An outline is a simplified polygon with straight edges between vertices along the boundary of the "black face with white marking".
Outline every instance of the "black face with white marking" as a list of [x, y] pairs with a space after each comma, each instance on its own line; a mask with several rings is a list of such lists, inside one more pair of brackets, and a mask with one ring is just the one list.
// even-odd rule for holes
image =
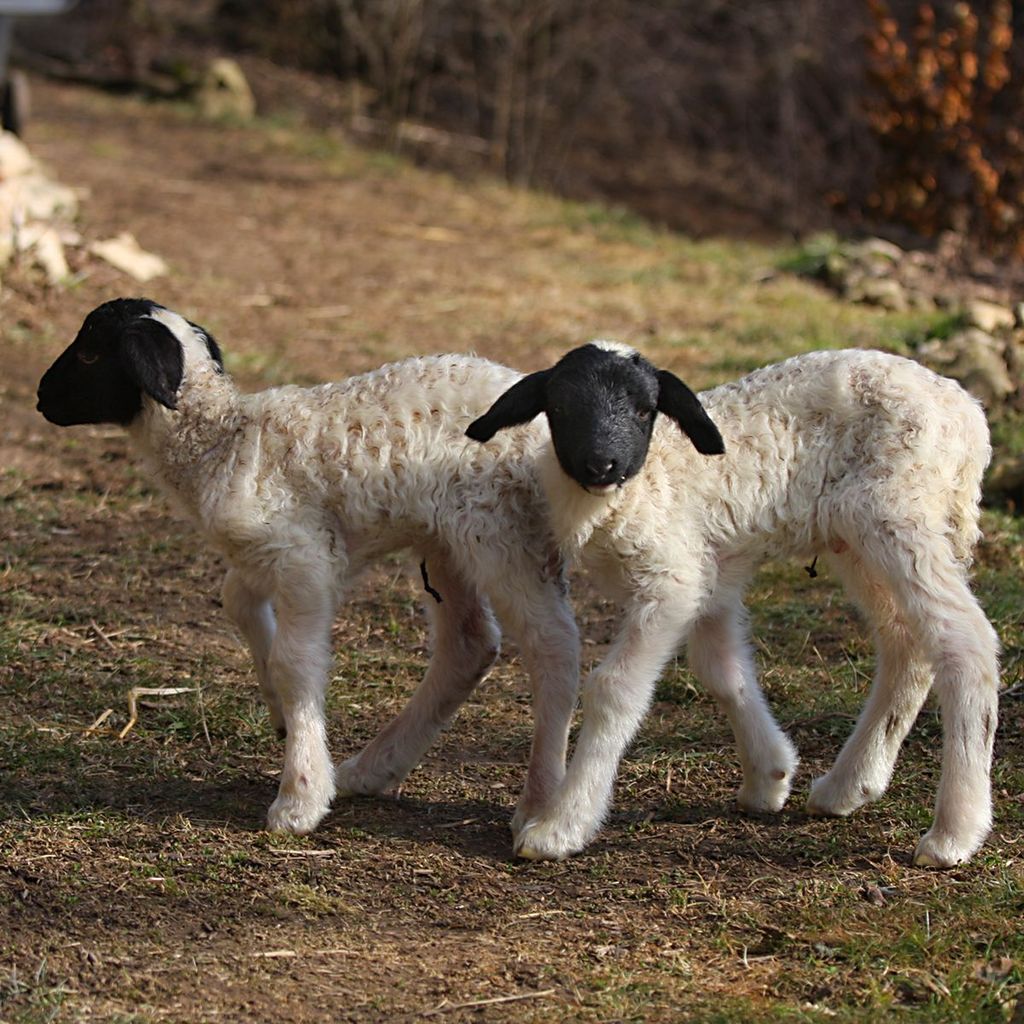
[[572, 351], [555, 366], [546, 386], [546, 410], [555, 451], [562, 469], [581, 486], [592, 492], [601, 492], [621, 485], [640, 471], [646, 457], [657, 412], [658, 386], [655, 369], [637, 354], [625, 355], [592, 345]]
[[500, 429], [529, 420], [541, 412], [546, 412], [558, 461], [566, 474], [591, 493], [601, 493], [616, 488], [640, 472], [645, 460], [658, 411], [673, 418], [702, 455], [724, 453], [723, 439], [692, 391], [670, 372], [657, 369], [637, 353], [618, 347], [590, 344], [570, 351], [554, 367], [525, 377], [498, 398], [489, 411], [469, 426], [467, 436], [485, 443]]
[[[153, 315], [167, 312], [162, 307], [147, 299], [116, 299], [99, 306], [88, 315], [73, 342], [44, 374], [39, 384], [37, 408], [50, 422], [63, 426], [96, 423], [130, 424], [141, 411], [144, 395], [171, 409], [176, 407], [176, 395], [183, 377], [184, 363], [181, 341], [172, 330]], [[199, 327], [188, 325], [204, 340], [212, 358], [221, 366], [221, 353], [214, 339]]]

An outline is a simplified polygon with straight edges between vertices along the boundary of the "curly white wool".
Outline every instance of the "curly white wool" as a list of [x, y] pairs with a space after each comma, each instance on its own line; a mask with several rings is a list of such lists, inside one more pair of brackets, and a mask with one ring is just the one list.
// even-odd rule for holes
[[641, 474], [618, 489], [592, 495], [566, 474], [550, 446], [542, 457], [542, 475], [563, 550], [577, 552], [624, 608], [624, 623], [608, 654], [583, 685], [584, 717], [574, 756], [552, 803], [518, 833], [518, 853], [531, 858], [562, 858], [586, 845], [609, 809], [616, 766], [649, 705], [656, 679], [683, 639], [688, 640], [690, 666], [723, 708], [734, 729], [744, 776], [738, 803], [747, 810], [777, 811], [787, 799], [797, 764], [796, 751], [769, 713], [756, 678], [742, 595], [752, 573], [767, 556], [823, 557], [834, 569], [874, 629], [878, 654], [877, 674], [867, 705], [832, 769], [812, 784], [809, 808], [813, 813], [845, 815], [885, 792], [901, 743], [934, 682], [944, 721], [943, 769], [933, 826], [917, 847], [916, 863], [943, 867], [968, 859], [983, 842], [992, 821], [989, 772], [997, 713], [998, 639], [968, 587], [967, 569], [979, 532], [980, 481], [991, 453], [987, 425], [980, 407], [959, 386], [908, 360], [868, 350], [808, 353], [698, 396], [725, 440], [725, 456], [699, 456], [670, 420], [658, 418]]
[[[220, 369], [193, 325], [176, 314], [159, 308], [153, 315], [178, 337], [186, 360], [174, 410], [148, 400], [128, 429], [154, 477], [231, 566], [223, 590], [225, 608], [251, 647], [262, 692], [286, 747], [279, 792], [268, 814], [269, 827], [304, 834], [320, 823], [336, 793], [377, 793], [401, 782], [494, 662], [500, 635], [491, 608], [517, 642], [532, 684], [537, 732], [513, 827], [538, 812], [563, 776], [567, 735], [578, 684], [578, 640], [559, 555], [550, 531], [531, 457], [544, 438], [542, 429], [524, 431], [493, 450], [484, 450], [462, 437], [463, 426], [520, 375], [475, 356], [443, 356], [410, 359], [343, 382], [308, 388], [284, 387], [243, 395]], [[409, 547], [420, 555], [441, 602], [427, 601], [433, 629], [433, 653], [427, 674], [405, 710], [364, 750], [334, 771], [326, 743], [324, 696], [328, 678], [331, 621], [352, 577], [383, 553]]]

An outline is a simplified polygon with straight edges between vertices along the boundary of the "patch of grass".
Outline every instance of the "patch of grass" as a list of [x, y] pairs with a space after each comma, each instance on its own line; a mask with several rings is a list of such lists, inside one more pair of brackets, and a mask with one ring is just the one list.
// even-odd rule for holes
[[[0, 614], [0, 1020], [191, 1019], [318, 1021], [334, 1005], [358, 1023], [417, 1018], [432, 1010], [453, 1020], [707, 1022], [1005, 1021], [1022, 992], [1020, 855], [1024, 824], [1024, 704], [1021, 698], [1024, 527], [1006, 512], [986, 512], [974, 584], [1003, 641], [1005, 683], [993, 776], [997, 816], [993, 836], [971, 865], [945, 873], [914, 869], [909, 856], [931, 817], [942, 727], [934, 704], [924, 708], [884, 798], [845, 820], [813, 820], [804, 813], [807, 783], [831, 764], [865, 701], [874, 659], [870, 638], [827, 569], [812, 581], [798, 564], [766, 565], [749, 598], [757, 658], [768, 701], [799, 745], [802, 761], [790, 803], [780, 815], [745, 816], [734, 808], [741, 773], [728, 723], [688, 673], [683, 653], [665, 672], [640, 735], [621, 767], [609, 820], [584, 855], [553, 864], [513, 862], [508, 830], [530, 746], [529, 696], [513, 644], [398, 794], [338, 801], [313, 836], [279, 836], [262, 831], [282, 762], [245, 653], [216, 605], [221, 568], [142, 480], [116, 430], [50, 431], [41, 445], [24, 353], [59, 345], [78, 326], [60, 301], [7, 289], [4, 340], [12, 348], [7, 446], [20, 457], [3, 479], [0, 532], [6, 539]], [[919, 338], [953, 328], [938, 315], [898, 314], [844, 304], [814, 283], [771, 271], [786, 254], [769, 246], [685, 239], [617, 211], [451, 180], [281, 124], [233, 130], [101, 95], [73, 109], [104, 129], [76, 149], [58, 124], [46, 145], [79, 174], [101, 134], [125, 161], [125, 187], [114, 205], [95, 189], [93, 223], [150, 216], [147, 244], [173, 258], [205, 237], [203, 269], [185, 280], [180, 255], [165, 287], [197, 304], [189, 313], [225, 338], [232, 371], [258, 383], [336, 376], [415, 352], [473, 349], [526, 368], [589, 336], [619, 336], [703, 386], [810, 348], [862, 345], [904, 350]], [[393, 559], [357, 587], [336, 626], [328, 728], [334, 757], [355, 753], [405, 702], [425, 670], [428, 644], [418, 580]], [[196, 194], [169, 218], [155, 218], [147, 149]], [[619, 609], [579, 592], [586, 660], [604, 651]], [[143, 684], [201, 686], [201, 693], [152, 700], [123, 741], [127, 690]], [[259, 227], [261, 246], [221, 245], [241, 220]], [[81, 279], [75, 305], [100, 300], [108, 278]], [[352, 311], [338, 321], [305, 315], [342, 302]], [[239, 304], [238, 296], [272, 294], [270, 305]]]
[[0, 973], [0, 1019], [11, 1024], [47, 1024], [60, 1018], [67, 998], [69, 985], [65, 981], [53, 977], [48, 969], [47, 962], [44, 958], [31, 973], [24, 973], [13, 967], [4, 975]]

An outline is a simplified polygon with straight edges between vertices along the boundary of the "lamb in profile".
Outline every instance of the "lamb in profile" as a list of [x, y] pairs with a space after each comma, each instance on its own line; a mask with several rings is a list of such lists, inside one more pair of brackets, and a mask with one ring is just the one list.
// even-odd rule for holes
[[978, 404], [957, 385], [908, 360], [873, 351], [815, 352], [754, 372], [742, 380], [695, 396], [677, 379], [624, 346], [599, 342], [571, 351], [553, 367], [518, 380], [466, 433], [480, 442], [546, 412], [552, 440], [540, 468], [562, 551], [579, 553], [624, 609], [624, 621], [610, 652], [584, 683], [582, 727], [569, 769], [552, 802], [518, 831], [517, 852], [526, 858], [562, 858], [585, 847], [608, 811], [617, 764], [641, 722], [662, 667], [686, 639], [691, 669], [715, 697], [732, 724], [744, 774], [738, 804], [753, 811], [778, 811], [788, 797], [797, 761], [795, 750], [769, 713], [756, 678], [742, 596], [752, 574], [766, 556], [820, 556], [830, 563], [873, 628], [877, 650], [876, 676], [866, 706], [832, 769], [812, 783], [808, 808], [819, 815], [846, 815], [882, 795], [890, 780], [898, 750], [933, 684], [941, 706], [944, 730], [942, 769], [932, 826], [916, 848], [915, 863], [943, 868], [966, 860], [980, 847], [991, 825], [990, 767], [998, 704], [998, 639], [968, 586], [967, 572], [978, 533], [980, 482], [991, 452], [986, 421]]
[[[152, 474], [230, 566], [223, 588], [224, 607], [248, 642], [271, 719], [286, 742], [279, 792], [268, 813], [269, 828], [304, 834], [317, 827], [336, 793], [377, 793], [402, 781], [488, 670], [497, 654], [500, 635], [491, 608], [517, 642], [532, 684], [537, 731], [513, 826], [538, 814], [563, 776], [568, 728], [577, 693], [579, 645], [558, 550], [553, 540], [531, 455], [542, 442], [543, 430], [519, 434], [491, 452], [464, 439], [464, 426], [520, 375], [480, 358], [455, 356], [410, 359], [340, 383], [242, 394], [224, 372], [219, 347], [205, 330], [147, 299], [118, 299], [90, 312], [76, 338], [41, 379], [37, 408], [54, 424], [114, 423], [124, 426]], [[433, 656], [425, 677], [406, 708], [358, 755], [334, 770], [327, 748], [324, 703], [330, 659], [330, 626], [349, 583], [372, 559], [404, 547], [418, 553], [440, 602], [428, 600], [433, 630]]]

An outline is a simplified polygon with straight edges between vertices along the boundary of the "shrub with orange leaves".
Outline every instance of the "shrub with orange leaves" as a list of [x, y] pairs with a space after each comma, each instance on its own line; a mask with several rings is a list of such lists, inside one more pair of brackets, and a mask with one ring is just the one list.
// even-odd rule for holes
[[950, 16], [940, 20], [932, 3], [922, 3], [909, 30], [902, 29], [885, 0], [866, 0], [871, 22], [867, 36], [869, 72], [875, 93], [868, 103], [868, 121], [880, 144], [882, 162], [876, 188], [868, 195], [868, 213], [873, 219], [903, 224], [927, 237], [949, 228], [963, 233], [979, 247], [1024, 258], [1024, 134], [1016, 127], [1024, 118], [1024, 92], [1021, 88], [1021, 70], [1012, 68], [1013, 25], [1011, 0], [991, 0], [984, 15], [977, 13], [978, 3], [956, 2]]

